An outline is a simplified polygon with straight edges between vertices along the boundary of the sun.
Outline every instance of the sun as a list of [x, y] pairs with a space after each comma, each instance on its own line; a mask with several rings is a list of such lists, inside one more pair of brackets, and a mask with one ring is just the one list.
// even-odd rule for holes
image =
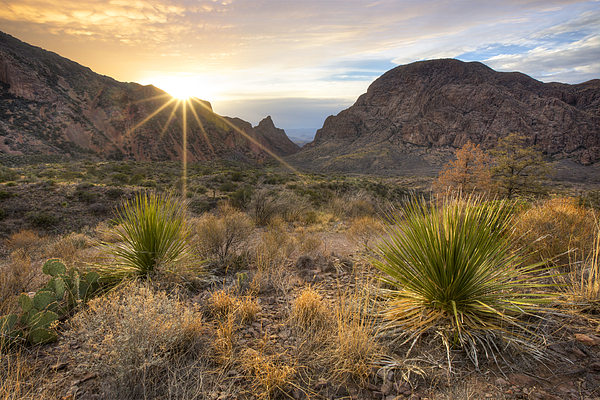
[[186, 100], [193, 97], [209, 100], [214, 93], [214, 89], [207, 80], [200, 76], [158, 76], [148, 80], [148, 82], [168, 93], [170, 95], [179, 100]]

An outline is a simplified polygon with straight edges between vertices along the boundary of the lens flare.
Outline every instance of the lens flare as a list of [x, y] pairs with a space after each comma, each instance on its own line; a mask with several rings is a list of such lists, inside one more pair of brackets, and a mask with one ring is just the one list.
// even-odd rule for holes
[[128, 131], [129, 134], [148, 122], [163, 110], [173, 103], [173, 107], [167, 121], [163, 127], [160, 136], [163, 137], [169, 126], [176, 117], [176, 113], [179, 106], [182, 106], [182, 181], [182, 196], [185, 198], [187, 194], [187, 158], [188, 160], [187, 147], [188, 125], [187, 116], [189, 107], [196, 120], [208, 147], [212, 150], [213, 148], [207, 133], [196, 110], [196, 105], [210, 112], [214, 116], [219, 119], [230, 128], [251, 142], [291, 171], [297, 174], [297, 171], [280, 157], [275, 154], [269, 149], [263, 145], [255, 138], [251, 136], [228, 120], [216, 114], [203, 102], [194, 97], [187, 96], [183, 92], [179, 92], [177, 97], [165, 96], [163, 95], [143, 100], [146, 101], [166, 97], [166, 101], [152, 113], [141, 121]]

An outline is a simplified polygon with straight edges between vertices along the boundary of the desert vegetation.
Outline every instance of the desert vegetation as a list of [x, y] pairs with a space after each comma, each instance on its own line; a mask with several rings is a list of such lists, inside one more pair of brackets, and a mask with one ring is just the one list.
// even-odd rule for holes
[[0, 171], [7, 178], [0, 188], [3, 239], [0, 266], [0, 399], [319, 399], [594, 398], [600, 394], [598, 321], [600, 230], [595, 190], [575, 195], [546, 188], [546, 197], [516, 192], [502, 200], [476, 190], [494, 178], [475, 167], [476, 180], [461, 180], [464, 187], [435, 196], [430, 194], [431, 180], [293, 173], [268, 165], [260, 167], [231, 162], [214, 162], [189, 166], [187, 182], [182, 182], [178, 164], [166, 163], [23, 160], [16, 157]]

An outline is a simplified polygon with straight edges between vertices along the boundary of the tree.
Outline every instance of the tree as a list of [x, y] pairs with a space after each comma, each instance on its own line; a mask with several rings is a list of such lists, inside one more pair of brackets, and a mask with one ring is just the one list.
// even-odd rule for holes
[[509, 199], [519, 195], [532, 195], [544, 193], [544, 189], [541, 183], [550, 171], [550, 167], [544, 158], [543, 154], [532, 146], [526, 146], [526, 137], [516, 132], [510, 134], [504, 138], [499, 138], [497, 145], [491, 153], [495, 159], [496, 166], [492, 168], [493, 177], [499, 191], [502, 196]]
[[433, 184], [434, 193], [445, 193], [448, 191], [454, 191], [469, 194], [476, 192], [485, 192], [489, 191], [491, 187], [490, 156], [477, 145], [469, 142], [456, 151], [456, 160], [447, 163], [440, 172], [438, 178]]

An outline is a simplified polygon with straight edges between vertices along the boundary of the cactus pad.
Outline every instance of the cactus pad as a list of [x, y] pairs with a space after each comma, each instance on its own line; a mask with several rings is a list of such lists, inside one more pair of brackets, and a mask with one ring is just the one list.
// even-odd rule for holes
[[51, 259], [47, 261], [43, 265], [42, 269], [43, 273], [54, 277], [66, 273], [66, 268], [64, 264], [58, 259]]

